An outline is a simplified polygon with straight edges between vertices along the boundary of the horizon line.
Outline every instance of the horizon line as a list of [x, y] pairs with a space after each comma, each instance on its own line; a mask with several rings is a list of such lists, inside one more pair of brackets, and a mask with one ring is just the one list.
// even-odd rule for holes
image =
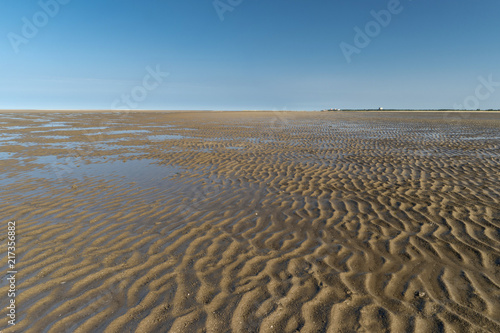
[[332, 112], [355, 111], [372, 111], [385, 112], [389, 111], [426, 112], [484, 112], [500, 111], [500, 109], [461, 109], [441, 108], [435, 109], [419, 108], [415, 109], [399, 108], [389, 108], [385, 109], [373, 108], [361, 108], [339, 109], [306, 110], [273, 110], [257, 109], [223, 110], [211, 110], [179, 109], [31, 109], [18, 108], [14, 109], [0, 109], [0, 113], [7, 112], [109, 112], [113, 113], [126, 112], [134, 113], [135, 112]]

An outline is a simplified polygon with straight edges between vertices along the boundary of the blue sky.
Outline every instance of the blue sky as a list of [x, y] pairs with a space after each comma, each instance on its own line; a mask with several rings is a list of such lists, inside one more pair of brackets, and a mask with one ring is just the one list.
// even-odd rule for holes
[[[47, 0], [35, 1], [3, 0], [0, 5], [0, 108], [57, 109], [198, 109], [236, 110], [255, 109], [278, 110], [317, 110], [327, 108], [466, 108], [500, 109], [500, 24], [498, 20], [499, 0], [399, 0], [370, 1], [242, 0], [165, 0], [117, 1]], [[369, 39], [369, 45], [355, 43], [355, 26]], [[377, 23], [372, 13], [390, 14], [390, 22]], [[358, 50], [346, 57], [340, 45], [349, 45]], [[164, 73], [153, 77], [150, 71]]]

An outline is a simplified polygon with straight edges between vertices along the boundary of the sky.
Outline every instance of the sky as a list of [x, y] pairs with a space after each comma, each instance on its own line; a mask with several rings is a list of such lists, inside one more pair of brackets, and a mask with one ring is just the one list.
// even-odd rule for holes
[[227, 110], [318, 110], [330, 108], [353, 109], [375, 108], [430, 109], [500, 109], [500, 24], [498, 19], [500, 0], [358, 0], [354, 1], [266, 0], [164, 0], [121, 1], [46, 0], [36, 1], [4, 0], [0, 2], [0, 109], [100, 109]]

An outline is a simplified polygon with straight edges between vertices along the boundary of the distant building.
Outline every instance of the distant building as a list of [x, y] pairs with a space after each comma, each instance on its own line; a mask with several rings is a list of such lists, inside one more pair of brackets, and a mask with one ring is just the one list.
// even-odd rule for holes
[[383, 111], [383, 107], [379, 107], [380, 112], [382, 109]]

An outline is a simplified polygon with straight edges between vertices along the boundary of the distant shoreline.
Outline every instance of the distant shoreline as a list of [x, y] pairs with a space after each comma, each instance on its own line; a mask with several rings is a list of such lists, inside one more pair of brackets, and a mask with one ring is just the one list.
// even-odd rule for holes
[[184, 112], [188, 113], [205, 112], [329, 112], [333, 113], [346, 112], [377, 112], [381, 113], [390, 112], [410, 112], [414, 113], [425, 112], [430, 112], [439, 113], [443, 112], [456, 113], [460, 112], [473, 113], [498, 113], [500, 110], [448, 110], [442, 109], [436, 110], [428, 109], [430, 110], [404, 109], [388, 109], [384, 110], [372, 109], [355, 109], [333, 110], [334, 111], [326, 110], [314, 110], [310, 111], [304, 110], [232, 110], [48, 110], [26, 109], [1, 109], [0, 113], [177, 113]]

